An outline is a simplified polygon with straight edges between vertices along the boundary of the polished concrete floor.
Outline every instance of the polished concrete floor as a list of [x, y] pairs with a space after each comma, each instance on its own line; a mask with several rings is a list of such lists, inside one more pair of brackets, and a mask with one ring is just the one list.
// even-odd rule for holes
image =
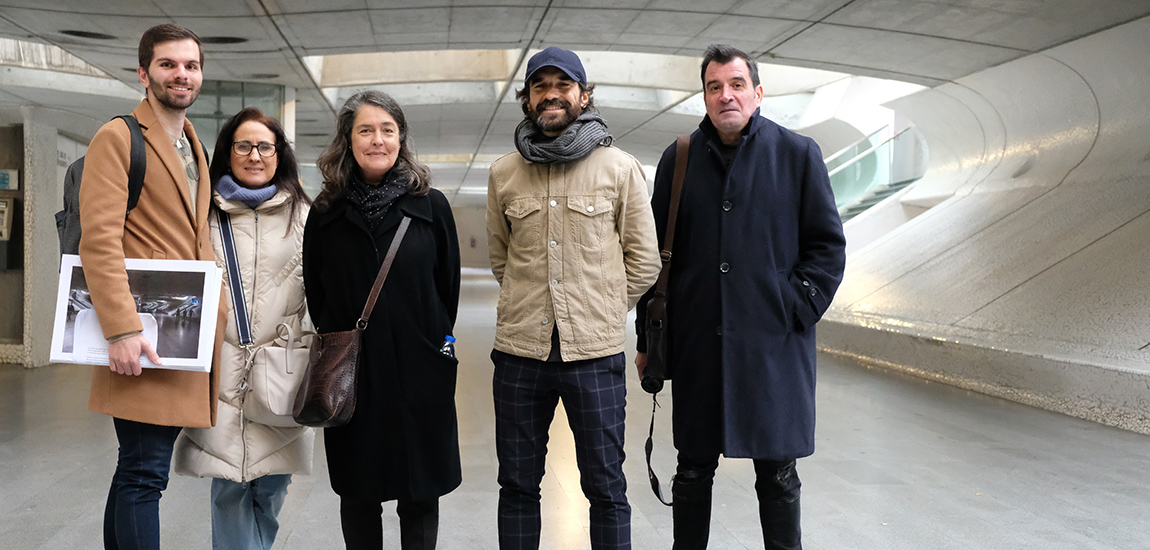
[[[1150, 438], [823, 355], [819, 367], [817, 451], [798, 465], [803, 484], [804, 546], [809, 550], [1074, 549], [1150, 549]], [[0, 549], [58, 549], [99, 548], [103, 505], [115, 458], [116, 443], [110, 419], [87, 411], [88, 367], [54, 366], [29, 371], [5, 364], [0, 371]], [[458, 393], [464, 485], [441, 500], [441, 549], [494, 549], [497, 493], [489, 362], [497, 287], [489, 277], [465, 277], [457, 332], [461, 362]], [[561, 411], [554, 424], [543, 491], [543, 549], [588, 549], [586, 500], [581, 496], [570, 433]], [[322, 450], [317, 446], [315, 473], [294, 479], [283, 511], [277, 549], [341, 548], [337, 498], [329, 488]], [[631, 372], [627, 427], [627, 473], [633, 510], [633, 541], [636, 549], [670, 549], [671, 513], [650, 494], [642, 452], [652, 405]], [[750, 462], [724, 459], [717, 478], [711, 549], [761, 548]], [[160, 504], [165, 549], [209, 549], [208, 480], [174, 477]], [[670, 399], [665, 397], [656, 428], [655, 468], [667, 481], [675, 468], [670, 435]], [[385, 547], [398, 549], [398, 525], [393, 506], [385, 507]]]

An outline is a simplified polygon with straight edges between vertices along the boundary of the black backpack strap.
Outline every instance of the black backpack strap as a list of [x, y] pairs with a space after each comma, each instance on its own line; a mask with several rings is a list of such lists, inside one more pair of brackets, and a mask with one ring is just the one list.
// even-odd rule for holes
[[116, 117], [123, 120], [128, 127], [130, 134], [130, 163], [128, 175], [129, 185], [129, 192], [125, 217], [137, 204], [143, 187], [146, 170], [146, 153], [144, 136], [136, 118], [131, 115], [120, 115]]
[[201, 149], [203, 153], [204, 159], [206, 164], [210, 166], [211, 162], [210, 155], [202, 139], [200, 139]]

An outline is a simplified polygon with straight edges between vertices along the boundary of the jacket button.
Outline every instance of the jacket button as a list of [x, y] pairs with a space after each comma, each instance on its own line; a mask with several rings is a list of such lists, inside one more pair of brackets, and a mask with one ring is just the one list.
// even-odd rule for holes
[[557, 279], [553, 279], [550, 284], [554, 286], [558, 284], [558, 280]]
[[542, 357], [543, 355], [543, 350], [539, 349], [535, 352], [538, 357]]
[[550, 241], [549, 245], [551, 248], [555, 248], [557, 246], [557, 242], [555, 241]]
[[728, 263], [724, 262], [720, 264], [719, 268], [722, 273], [726, 273], [728, 272], [730, 267]]
[[810, 282], [805, 280], [803, 282], [802, 280], [802, 285], [808, 287], [810, 286]]
[[810, 291], [810, 295], [813, 296], [817, 295], [817, 289], [812, 288]]
[[555, 200], [551, 200], [549, 203], [550, 206], [553, 207], [557, 206], [557, 201]]
[[588, 213], [593, 212], [594, 212], [594, 206], [592, 205], [588, 205], [586, 209]]
[[732, 203], [729, 201], [725, 201], [722, 203], [722, 207], [724, 211], [730, 211], [732, 207]]
[[545, 324], [544, 325], [548, 324], [549, 320], [545, 315], [543, 318], [542, 316], [541, 324]]

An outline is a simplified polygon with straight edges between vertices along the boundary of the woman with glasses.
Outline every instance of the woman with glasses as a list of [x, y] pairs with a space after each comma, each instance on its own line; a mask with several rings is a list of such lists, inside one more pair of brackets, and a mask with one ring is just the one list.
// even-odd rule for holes
[[[212, 542], [215, 549], [270, 549], [278, 529], [277, 515], [283, 503], [293, 473], [310, 474], [313, 453], [314, 431], [291, 422], [290, 407], [299, 379], [284, 378], [285, 367], [293, 366], [298, 373], [306, 366], [306, 351], [302, 363], [284, 365], [287, 326], [295, 336], [311, 327], [306, 312], [301, 263], [303, 228], [311, 204], [300, 184], [295, 156], [280, 124], [257, 109], [248, 107], [229, 119], [220, 130], [209, 171], [213, 187], [213, 212], [209, 215], [212, 242], [217, 263], [225, 270], [225, 292], [231, 308], [222, 350], [217, 424], [211, 429], [184, 429], [176, 443], [173, 465], [178, 473], [213, 478], [211, 489]], [[246, 316], [238, 316], [231, 285], [242, 287]], [[230, 225], [235, 255], [226, 254], [220, 225]], [[227, 258], [234, 258], [237, 278], [228, 273]], [[239, 325], [250, 326], [250, 334]]]

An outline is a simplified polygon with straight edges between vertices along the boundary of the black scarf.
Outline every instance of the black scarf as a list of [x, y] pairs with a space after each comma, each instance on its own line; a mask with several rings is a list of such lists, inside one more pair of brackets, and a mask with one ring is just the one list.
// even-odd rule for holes
[[585, 111], [567, 127], [561, 135], [553, 138], [544, 135], [535, 122], [526, 117], [516, 128], [515, 139], [517, 149], [524, 158], [532, 162], [541, 163], [563, 163], [581, 159], [587, 156], [599, 145], [609, 146], [614, 138], [608, 133], [606, 124], [598, 113], [591, 111]]
[[390, 170], [384, 176], [380, 184], [375, 186], [367, 185], [357, 174], [352, 177], [346, 193], [347, 198], [362, 216], [371, 230], [375, 229], [396, 199], [407, 192], [408, 178], [397, 174], [397, 170]]

